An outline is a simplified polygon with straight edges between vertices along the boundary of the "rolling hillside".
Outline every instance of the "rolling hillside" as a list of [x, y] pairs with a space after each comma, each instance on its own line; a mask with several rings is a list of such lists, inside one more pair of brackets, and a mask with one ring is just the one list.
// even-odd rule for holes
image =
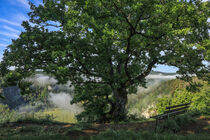
[[[147, 117], [147, 118], [157, 113], [156, 110], [156, 104], [158, 101], [158, 99], [164, 96], [168, 96], [168, 97], [172, 98], [173, 94], [178, 91], [183, 91], [185, 90], [188, 83], [178, 79], [167, 80], [165, 79], [161, 81], [155, 83], [153, 79], [152, 83], [153, 81], [153, 85], [150, 83], [147, 89], [141, 88], [139, 90], [137, 93], [138, 94], [133, 94], [129, 96], [127, 108], [128, 108], [130, 114], [133, 114], [138, 116], [139, 117], [144, 116], [142, 117]], [[203, 85], [204, 83], [204, 88], [209, 91], [210, 89], [207, 83], [202, 81], [197, 80], [197, 78], [194, 78], [194, 81], [201, 82]], [[152, 79], [149, 79], [148, 82], [151, 82]], [[199, 94], [199, 93], [200, 92], [196, 93]], [[192, 94], [194, 93], [189, 93]]]

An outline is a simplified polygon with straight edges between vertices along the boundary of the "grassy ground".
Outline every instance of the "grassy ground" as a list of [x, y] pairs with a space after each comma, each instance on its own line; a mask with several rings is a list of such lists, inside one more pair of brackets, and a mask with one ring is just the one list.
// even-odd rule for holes
[[109, 124], [97, 124], [79, 123], [75, 124], [65, 123], [60, 123], [54, 122], [47, 120], [20, 120], [16, 122], [9, 123], [5, 123], [0, 125], [0, 139], [3, 140], [47, 140], [66, 140], [79, 139], [88, 140], [86, 139], [95, 140], [139, 140], [137, 139], [146, 140], [154, 139], [159, 140], [205, 140], [210, 139], [210, 117], [199, 117], [196, 122], [190, 124], [186, 124], [179, 132], [175, 133], [170, 132], [156, 133], [154, 131], [155, 123], [154, 121], [136, 122], [131, 123]]
[[53, 116], [55, 121], [67, 123], [75, 123], [77, 122], [74, 115], [71, 111], [67, 110], [58, 109], [54, 109], [52, 110], [46, 110], [43, 112], [41, 113], [44, 115], [48, 115]]

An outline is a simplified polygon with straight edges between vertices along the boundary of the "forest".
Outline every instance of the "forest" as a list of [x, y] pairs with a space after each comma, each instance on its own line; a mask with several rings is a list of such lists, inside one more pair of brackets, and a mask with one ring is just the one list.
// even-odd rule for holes
[[[11, 44], [7, 46], [0, 64], [0, 139], [18, 139], [22, 140], [35, 139], [82, 139], [99, 140], [103, 139], [122, 140], [127, 139], [164, 140], [203, 140], [210, 139], [210, 68], [209, 11], [210, 3], [197, 0], [132, 0], [106, 0], [43, 0], [43, 4], [37, 6], [30, 2], [29, 21], [23, 21], [22, 25], [24, 29], [17, 39], [12, 40]], [[157, 125], [156, 120], [152, 117], [167, 112], [166, 107], [189, 103], [184, 113], [165, 117]], [[178, 68], [175, 73], [153, 71], [159, 65], [165, 65]]]

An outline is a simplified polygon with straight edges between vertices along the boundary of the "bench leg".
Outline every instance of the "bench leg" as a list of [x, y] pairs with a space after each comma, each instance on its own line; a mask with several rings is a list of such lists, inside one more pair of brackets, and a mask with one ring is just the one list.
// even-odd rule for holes
[[157, 131], [158, 119], [156, 119], [156, 121], [155, 132]]

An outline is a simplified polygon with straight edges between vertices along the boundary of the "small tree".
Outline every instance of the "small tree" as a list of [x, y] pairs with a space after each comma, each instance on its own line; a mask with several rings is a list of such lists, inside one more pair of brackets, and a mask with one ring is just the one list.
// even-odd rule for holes
[[[9, 62], [9, 66], [15, 66], [15, 71], [19, 72], [26, 76], [30, 73], [38, 69], [53, 75], [58, 79], [60, 83], [64, 83], [70, 80], [75, 89], [73, 103], [82, 102], [85, 107], [83, 114], [91, 120], [99, 121], [100, 120], [104, 121], [113, 120], [117, 121], [126, 119], [126, 109], [127, 97], [129, 93], [135, 93], [139, 85], [145, 87], [146, 82], [145, 78], [157, 64], [163, 64], [179, 68], [178, 73], [183, 76], [183, 79], [190, 81], [190, 76], [195, 74], [199, 77], [205, 76], [208, 70], [202, 62], [207, 56], [209, 34], [208, 31], [209, 2], [204, 3], [199, 0], [180, 1], [174, 0], [134, 0], [130, 1], [126, 0], [109, 0], [105, 1], [101, 0], [43, 0], [43, 5], [36, 6], [31, 4], [30, 20], [35, 26], [31, 26], [28, 22], [23, 22], [23, 26], [26, 31], [21, 33], [18, 39], [14, 40], [5, 53], [4, 60]], [[80, 115], [81, 119], [85, 116]]]

